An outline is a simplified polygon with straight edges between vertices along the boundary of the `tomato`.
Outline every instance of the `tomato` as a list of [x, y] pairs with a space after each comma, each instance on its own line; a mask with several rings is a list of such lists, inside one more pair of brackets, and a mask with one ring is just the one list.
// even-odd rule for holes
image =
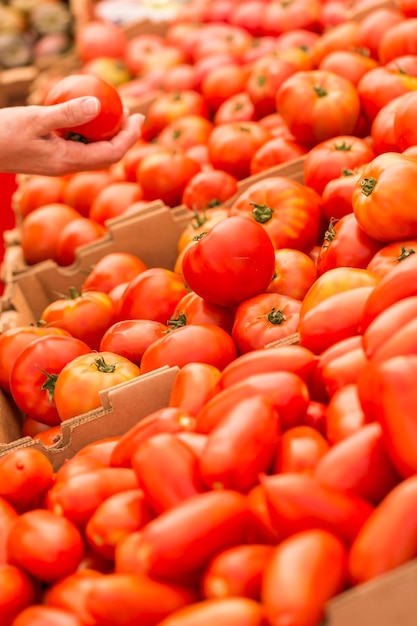
[[53, 484], [54, 474], [52, 465], [48, 458], [36, 448], [15, 448], [0, 458], [0, 496], [4, 498], [20, 513], [40, 506], [47, 491]]
[[387, 30], [393, 25], [404, 20], [404, 13], [396, 6], [380, 6], [375, 8], [366, 15], [360, 20], [357, 35], [357, 43], [360, 48], [366, 48], [369, 52], [371, 59], [379, 60], [378, 55], [378, 47], [382, 37]]
[[198, 461], [199, 474], [204, 484], [209, 488], [235, 489], [241, 492], [247, 492], [256, 484], [260, 473], [267, 470], [272, 460], [275, 448], [281, 429], [279, 415], [270, 400], [260, 395], [255, 395], [236, 402], [234, 406], [224, 412], [222, 420], [210, 431], [206, 444]]
[[329, 221], [339, 219], [348, 214], [353, 212], [352, 202], [351, 197], [357, 180], [359, 180], [361, 167], [354, 171], [350, 170], [343, 170], [341, 176], [331, 179], [325, 186], [321, 194], [322, 202], [321, 207], [323, 220]]
[[115, 306], [108, 294], [98, 291], [86, 291], [79, 293], [74, 288], [70, 288], [68, 297], [61, 296], [45, 307], [41, 314], [41, 320], [48, 325], [57, 327], [68, 331], [72, 336], [85, 342], [93, 349], [98, 349], [103, 334], [115, 321]]
[[203, 115], [192, 114], [173, 120], [166, 125], [157, 136], [155, 140], [157, 144], [166, 148], [174, 150], [182, 150], [186, 151], [191, 147], [197, 145], [205, 145], [213, 128], [213, 123]]
[[24, 218], [35, 209], [45, 205], [59, 203], [70, 204], [65, 198], [66, 189], [70, 179], [58, 176], [33, 175], [18, 183], [18, 188], [13, 195], [13, 202], [20, 218]]
[[397, 301], [390, 305], [372, 320], [363, 333], [363, 344], [364, 350], [368, 358], [372, 358], [375, 354], [377, 356], [382, 347], [382, 355], [384, 351], [383, 347], [386, 342], [391, 342], [391, 337], [395, 345], [395, 334], [400, 331], [416, 318], [417, 296], [410, 296]]
[[259, 374], [268, 372], [285, 371], [289, 371], [297, 374], [307, 382], [310, 380], [315, 370], [317, 360], [314, 354], [307, 349], [297, 344], [291, 345], [282, 344], [274, 347], [271, 347], [266, 350], [262, 349], [254, 350], [238, 357], [223, 369], [219, 378], [219, 385], [220, 389], [226, 388], [254, 374]]
[[186, 325], [172, 330], [148, 346], [142, 357], [141, 364], [141, 373], [147, 373], [166, 365], [181, 367], [188, 363], [195, 361], [212, 365], [221, 370], [236, 358], [237, 354], [236, 346], [231, 336], [222, 328], [213, 324], [195, 324]]
[[249, 297], [265, 291], [272, 278], [274, 270], [274, 249], [271, 239], [263, 227], [251, 220], [237, 216], [232, 216], [217, 223], [205, 234], [195, 241], [186, 249], [183, 259], [182, 268], [184, 277], [189, 287], [208, 302], [222, 306], [235, 306]]
[[129, 626], [134, 623], [140, 623], [144, 626], [153, 626], [175, 611], [196, 601], [196, 595], [190, 589], [175, 582], [168, 582], [151, 577], [144, 574], [132, 573], [111, 573], [94, 579], [94, 580], [86, 602], [87, 608], [95, 623], [99, 623], [108, 626]]
[[236, 310], [231, 334], [240, 354], [263, 348], [269, 344], [294, 334], [298, 328], [300, 319], [301, 301], [281, 294], [270, 293], [261, 294], [248, 298], [239, 304]]
[[53, 203], [40, 206], [32, 211], [24, 218], [21, 228], [21, 237], [20, 242], [24, 259], [27, 264], [32, 265], [50, 259], [57, 261], [57, 250], [59, 238], [63, 228], [68, 224], [73, 221], [80, 218], [80, 214], [70, 206], [63, 203]]
[[207, 210], [198, 211], [194, 212], [193, 217], [182, 230], [178, 240], [177, 247], [179, 254], [182, 256], [187, 245], [194, 241], [195, 238], [209, 230], [218, 222], [229, 216], [229, 208], [223, 205], [221, 205]]
[[345, 20], [322, 33], [312, 44], [310, 48], [310, 53], [314, 65], [318, 66], [325, 57], [331, 52], [337, 50], [347, 50], [357, 48], [359, 25], [357, 20]]
[[137, 477], [131, 468], [98, 467], [91, 470], [74, 474], [56, 482], [48, 492], [46, 498], [46, 512], [58, 515], [80, 529], [85, 529], [86, 525], [99, 505], [112, 495], [134, 489], [138, 489]]
[[126, 47], [126, 39], [125, 34], [122, 28], [112, 22], [93, 19], [85, 22], [80, 22], [76, 34], [76, 39], [75, 43], [77, 52], [84, 63], [91, 59], [103, 56], [114, 58], [123, 58]]
[[240, 122], [227, 122], [223, 124], [216, 125], [211, 133], [207, 143], [210, 162], [215, 169], [223, 170], [240, 180], [250, 175], [250, 163], [253, 156], [257, 150], [271, 138], [269, 130], [256, 121], [249, 121]]
[[81, 355], [68, 362], [60, 371], [55, 385], [54, 396], [55, 404], [60, 420], [64, 421], [102, 406], [100, 395], [101, 391], [140, 376], [140, 369], [136, 364], [118, 354], [110, 352], [90, 352]]
[[360, 101], [363, 113], [368, 121], [372, 123], [378, 113], [383, 107], [396, 98], [409, 92], [417, 89], [417, 77], [403, 73], [398, 69], [391, 69], [385, 66], [379, 66], [368, 71], [359, 81], [356, 88]]
[[320, 218], [320, 196], [313, 190], [290, 178], [277, 176], [264, 179], [253, 183], [242, 192], [230, 207], [230, 216], [243, 216], [263, 226], [273, 242], [275, 249], [288, 248], [309, 252], [317, 242]]
[[[323, 141], [332, 137], [351, 134], [355, 127], [359, 118], [360, 106], [359, 96], [355, 87], [350, 81], [329, 71], [317, 70], [300, 71], [285, 80], [276, 93], [276, 106], [296, 140], [310, 148]], [[294, 106], [294, 102], [303, 102], [302, 106]]]
[[396, 112], [400, 104], [405, 97], [409, 95], [409, 91], [394, 98], [380, 108], [376, 114], [371, 124], [370, 133], [374, 149], [376, 155], [386, 152], [400, 152], [395, 134], [394, 123]]
[[119, 132], [123, 119], [123, 104], [116, 88], [108, 82], [91, 74], [73, 74], [62, 79], [51, 87], [44, 100], [45, 105], [53, 105], [65, 102], [74, 98], [85, 96], [95, 96], [100, 102], [101, 108], [99, 113], [93, 120], [77, 126], [70, 126], [57, 129], [56, 133], [65, 138], [86, 143], [94, 141], [109, 140]]
[[139, 444], [156, 434], [165, 433], [194, 432], [196, 421], [194, 417], [185, 410], [180, 407], [163, 407], [154, 411], [131, 427], [125, 434], [121, 436], [120, 440], [115, 446], [110, 458], [110, 465], [114, 467], [131, 467], [132, 457]]
[[264, 611], [261, 604], [252, 599], [243, 597], [229, 597], [231, 598], [208, 599], [202, 600], [184, 608], [174, 612], [160, 622], [160, 626], [201, 626], [215, 623], [219, 626], [261, 626], [265, 623], [264, 618]]
[[17, 616], [13, 622], [13, 626], [82, 626], [82, 623], [72, 612], [52, 607], [47, 607], [40, 604], [36, 604], [26, 608]]
[[275, 104], [275, 95], [277, 90], [285, 80], [287, 78], [295, 73], [296, 69], [294, 65], [281, 57], [274, 51], [264, 55], [255, 61], [250, 71], [245, 88], [254, 106], [257, 117], [262, 118], [268, 115], [275, 113], [276, 109]]
[[417, 102], [417, 92], [410, 92], [402, 96], [394, 112], [393, 121], [394, 136], [399, 151], [401, 152], [417, 143], [417, 136], [412, 121], [414, 118], [416, 112]]
[[50, 584], [44, 595], [43, 599], [45, 606], [71, 612], [81, 620], [82, 624], [93, 624], [93, 619], [91, 613], [87, 610], [86, 603], [87, 598], [96, 578], [101, 577], [101, 572], [87, 567], [84, 569], [78, 569], [73, 573], [60, 580], [54, 582]]
[[[0, 530], [1, 534], [0, 545], [0, 569], [7, 561], [7, 538], [10, 530], [14, 522], [18, 517], [19, 513], [10, 503], [9, 500], [0, 495]], [[1, 607], [1, 600], [0, 605]]]
[[382, 277], [404, 260], [417, 251], [417, 239], [395, 241], [385, 245], [376, 252], [368, 264], [367, 269], [377, 274]]
[[184, 204], [194, 212], [204, 211], [222, 204], [236, 194], [238, 190], [238, 181], [236, 177], [222, 170], [214, 169], [197, 172], [189, 181], [184, 190], [181, 201]]
[[144, 199], [144, 193], [142, 187], [136, 182], [121, 180], [123, 181], [114, 181], [102, 189], [96, 196], [90, 206], [89, 217], [99, 223], [106, 225], [107, 220], [118, 217], [126, 213], [129, 208], [135, 203]]
[[279, 294], [293, 298], [297, 300], [302, 300], [309, 289], [317, 278], [318, 274], [316, 264], [309, 255], [299, 250], [283, 247], [275, 250], [275, 274], [270, 284], [267, 289], [267, 293], [272, 293]]
[[197, 415], [196, 431], [202, 433], [209, 433], [220, 423], [225, 412], [230, 411], [236, 402], [259, 395], [266, 396], [278, 411], [282, 431], [298, 424], [305, 412], [309, 401], [309, 394], [307, 384], [299, 375], [289, 371], [273, 371], [248, 376], [224, 389], [217, 394], [203, 406]]
[[343, 77], [350, 81], [355, 87], [361, 78], [370, 70], [378, 66], [377, 61], [365, 52], [353, 50], [334, 50], [324, 56], [318, 66], [318, 70], [330, 71]]
[[155, 138], [165, 127], [170, 122], [186, 115], [195, 114], [205, 117], [209, 117], [207, 105], [202, 94], [195, 90], [186, 89], [162, 94], [153, 101], [150, 105], [147, 112], [146, 118], [142, 127], [142, 137], [148, 141]]
[[303, 163], [304, 183], [308, 186], [313, 188], [317, 193], [321, 194], [329, 181], [341, 175], [344, 169], [352, 170], [357, 167], [370, 162], [375, 156], [373, 148], [369, 142], [359, 137], [348, 135], [339, 135], [325, 140], [317, 144], [308, 151]]
[[197, 574], [218, 551], [242, 542], [248, 521], [248, 508], [245, 496], [235, 491], [223, 489], [205, 492], [187, 499], [161, 514], [143, 527], [141, 531], [132, 533], [117, 544], [115, 559], [115, 571], [121, 573], [142, 573], [169, 581], [179, 582]]
[[325, 412], [326, 432], [327, 439], [331, 445], [350, 437], [355, 433], [360, 431], [366, 422], [366, 418], [359, 397], [357, 383], [350, 383], [336, 390], [329, 401]]
[[143, 191], [143, 198], [149, 201], [156, 200], [160, 200], [170, 207], [175, 207], [181, 203], [183, 193], [186, 186], [193, 176], [197, 174], [201, 168], [200, 164], [185, 153], [184, 149], [166, 149], [144, 156], [138, 165], [137, 172], [137, 180]]
[[114, 556], [116, 543], [123, 537], [139, 529], [155, 516], [150, 507], [142, 489], [131, 489], [113, 494], [100, 503], [86, 524], [85, 531], [86, 539], [93, 549], [106, 559], [112, 560]]
[[0, 565], [0, 613], [2, 617], [2, 624], [5, 626], [10, 626], [19, 613], [29, 606], [36, 602], [39, 596], [39, 591], [38, 586], [32, 577], [19, 567], [6, 563]]
[[27, 415], [41, 422], [52, 426], [58, 424], [60, 420], [54, 401], [54, 389], [58, 374], [67, 363], [76, 357], [90, 352], [91, 348], [84, 342], [72, 336], [60, 335], [46, 335], [35, 340], [22, 350], [16, 359], [10, 373], [10, 387], [13, 398], [20, 410]]
[[233, 63], [211, 68], [205, 75], [200, 86], [200, 91], [203, 96], [208, 107], [211, 115], [214, 115], [221, 105], [225, 102], [232, 96], [244, 92], [248, 75], [248, 70], [245, 66]]
[[109, 170], [96, 170], [94, 171], [87, 171], [77, 172], [71, 175], [67, 181], [64, 189], [62, 201], [75, 209], [83, 216], [88, 218], [91, 205], [99, 193], [113, 181]]
[[409, 207], [414, 205], [416, 194], [412, 182], [417, 171], [417, 161], [411, 157], [395, 153], [384, 153], [374, 158], [364, 169], [352, 195], [352, 204], [354, 212], [359, 224], [366, 234], [379, 241], [390, 242], [414, 237], [417, 233], [417, 227], [416, 222], [410, 214]]
[[122, 296], [118, 313], [119, 320], [138, 319], [147, 319], [160, 322], [165, 325], [173, 313], [177, 304], [187, 292], [182, 277], [167, 269], [159, 267], [149, 268], [130, 280]]
[[223, 307], [209, 302], [194, 292], [189, 291], [178, 303], [172, 317], [167, 321], [167, 325], [171, 330], [182, 326], [186, 324], [213, 324], [223, 328], [226, 332], [230, 333], [234, 322], [235, 311], [235, 307]]
[[62, 230], [57, 243], [56, 258], [58, 265], [62, 266], [66, 266], [70, 265], [76, 261], [77, 257], [78, 247], [86, 245], [103, 238], [109, 233], [105, 226], [90, 218], [86, 217], [81, 217], [70, 221]]
[[401, 56], [408, 54], [415, 54], [416, 50], [416, 33], [415, 29], [417, 24], [417, 17], [413, 17], [402, 20], [395, 24], [393, 24], [386, 30], [379, 43], [378, 48], [378, 58], [381, 63], [384, 64]]
[[313, 475], [305, 473], [283, 473], [267, 476], [261, 476], [260, 481], [264, 489], [272, 522], [283, 537], [293, 536], [302, 531], [318, 528], [332, 532], [348, 545], [350, 545], [366, 521], [374, 510], [374, 506], [364, 499], [342, 489], [320, 483]]
[[138, 444], [132, 458], [132, 467], [138, 477], [138, 483], [144, 494], [146, 503], [148, 503], [154, 513], [159, 514], [176, 506], [183, 501], [205, 491], [205, 487], [198, 474], [197, 456], [190, 448], [172, 433], [159, 433]]
[[356, 432], [332, 446], [330, 450], [320, 459], [315, 469], [315, 476], [320, 482], [352, 492], [376, 505], [401, 481], [400, 477], [394, 468], [387, 454], [383, 437], [381, 425], [377, 422], [365, 425]]
[[[335, 355], [328, 363], [324, 363], [321, 369], [321, 376], [328, 396], [331, 398], [337, 390], [357, 381], [358, 377], [362, 370], [366, 367], [368, 360], [362, 345], [352, 348], [339, 355]], [[342, 339], [339, 343], [343, 343]]]
[[195, 362], [191, 362], [184, 365], [177, 374], [173, 382], [169, 399], [169, 406], [181, 408], [195, 416], [208, 399], [215, 395], [219, 389], [219, 380], [221, 376], [220, 370], [216, 367], [210, 364]]
[[307, 148], [292, 138], [283, 136], [277, 136], [269, 140], [256, 151], [251, 160], [250, 167], [250, 174], [254, 175], [273, 167], [280, 165], [303, 156], [307, 153]]
[[347, 550], [341, 541], [332, 533], [318, 528], [300, 532], [284, 540], [275, 548], [264, 574], [261, 596], [270, 623], [279, 623], [284, 620], [290, 620], [289, 623], [315, 626], [323, 619], [325, 603], [345, 589], [347, 582]]
[[359, 584], [376, 578], [398, 567], [414, 558], [417, 552], [417, 543], [415, 517], [416, 511], [415, 503], [416, 499], [417, 478], [413, 476], [401, 482], [388, 493], [364, 525], [351, 547], [348, 563], [349, 577], [353, 584]]
[[164, 335], [168, 328], [167, 326], [157, 321], [137, 319], [138, 320], [124, 320], [117, 322], [108, 328], [101, 339], [99, 348], [101, 352], [112, 352], [125, 358], [139, 366], [144, 352], [149, 345]]
[[7, 543], [8, 557], [10, 564], [18, 566], [39, 581], [50, 583], [75, 571], [79, 564], [83, 555], [84, 545], [81, 534], [75, 525], [67, 518], [45, 509], [32, 509], [21, 514], [10, 531]]
[[92, 290], [108, 293], [119, 284], [127, 282], [132, 279], [146, 269], [146, 265], [140, 258], [133, 254], [121, 251], [110, 252], [99, 258], [92, 268], [83, 282], [82, 287], [82, 291]]
[[321, 458], [326, 455], [329, 449], [329, 445], [323, 435], [319, 433], [316, 429], [310, 426], [301, 425], [290, 428], [283, 433], [278, 440], [272, 468], [272, 474], [299, 472], [313, 473]]
[[337, 220], [331, 220], [328, 229], [325, 234], [324, 239], [317, 262], [317, 268], [320, 275], [335, 267], [354, 267], [371, 271], [369, 264], [373, 257], [381, 248], [383, 244], [367, 235], [359, 225], [358, 221], [354, 213], [349, 213]]

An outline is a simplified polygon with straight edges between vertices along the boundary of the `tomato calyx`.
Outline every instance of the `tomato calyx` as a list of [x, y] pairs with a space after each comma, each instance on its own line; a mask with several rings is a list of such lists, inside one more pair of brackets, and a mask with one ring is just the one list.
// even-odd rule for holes
[[398, 258], [397, 259], [398, 262], [400, 262], [407, 258], [416, 252], [416, 250], [412, 248], [405, 248], [403, 245], [401, 248], [401, 252]]
[[51, 374], [39, 366], [37, 366], [40, 370], [44, 374], [46, 378], [45, 382], [41, 385], [41, 390], [47, 392], [48, 399], [50, 404], [52, 405], [52, 401], [55, 389], [55, 387], [58, 376], [57, 374]]
[[338, 222], [338, 219], [332, 217], [330, 220], [328, 227], [324, 235], [324, 242], [328, 245], [332, 242], [336, 235], [337, 234], [335, 228], [334, 229], [334, 224]]
[[271, 311], [266, 316], [269, 322], [274, 325], [279, 325], [284, 322], [285, 322], [287, 318], [281, 309], [275, 309], [275, 307], [272, 307]]
[[112, 373], [116, 370], [117, 366], [117, 362], [110, 364], [106, 363], [106, 362], [103, 356], [99, 356], [98, 358], [93, 361], [92, 365], [95, 365], [97, 369], [101, 372], [108, 373]]
[[377, 181], [378, 180], [373, 177], [367, 177], [360, 181], [361, 191], [364, 195], [368, 196], [371, 195], [376, 185]]
[[73, 133], [69, 131], [67, 131], [64, 136], [65, 139], [68, 140], [86, 144], [90, 142], [91, 141], [84, 136], [78, 133]]
[[259, 224], [264, 224], [271, 220], [274, 212], [274, 209], [266, 204], [262, 205], [252, 202], [249, 204], [254, 207], [252, 214], [256, 222], [261, 223]]
[[172, 318], [167, 321], [167, 323], [168, 329], [163, 333], [168, 333], [187, 324], [187, 319], [186, 315], [182, 312], [180, 312], [176, 318]]
[[190, 223], [193, 229], [197, 230], [199, 228], [205, 224], [208, 220], [208, 218], [205, 212], [200, 212], [196, 211], [195, 213], [194, 211], [193, 217]]
[[356, 173], [352, 170], [347, 168], [342, 168], [341, 173], [342, 176], [352, 176]]
[[340, 151], [344, 151], [346, 152], [351, 150], [352, 149], [352, 145], [347, 143], [346, 141], [341, 142], [343, 143], [335, 144], [334, 146], [335, 150]]
[[313, 86], [313, 90], [314, 90], [318, 97], [324, 97], [328, 95], [328, 94], [327, 90], [322, 87], [322, 86], [317, 84]]

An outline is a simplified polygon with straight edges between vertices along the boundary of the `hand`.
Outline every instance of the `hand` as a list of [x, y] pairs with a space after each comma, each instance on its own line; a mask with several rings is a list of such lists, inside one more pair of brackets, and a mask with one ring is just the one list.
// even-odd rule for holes
[[57, 128], [82, 124], [96, 117], [100, 110], [100, 101], [93, 97], [82, 97], [60, 104], [48, 106], [34, 105], [0, 108], [0, 171], [21, 174], [38, 174], [56, 176], [87, 170], [104, 169], [119, 161], [130, 147], [139, 139], [144, 116], [140, 114], [129, 114], [126, 109], [123, 125], [119, 133], [110, 140], [90, 143], [86, 144], [61, 138], [53, 132]]

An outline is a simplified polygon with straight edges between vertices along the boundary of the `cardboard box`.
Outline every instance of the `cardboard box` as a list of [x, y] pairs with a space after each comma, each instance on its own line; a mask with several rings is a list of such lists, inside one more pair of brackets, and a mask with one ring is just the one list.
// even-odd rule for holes
[[0, 108], [23, 105], [26, 104], [27, 98], [37, 74], [36, 66], [30, 65], [0, 71]]

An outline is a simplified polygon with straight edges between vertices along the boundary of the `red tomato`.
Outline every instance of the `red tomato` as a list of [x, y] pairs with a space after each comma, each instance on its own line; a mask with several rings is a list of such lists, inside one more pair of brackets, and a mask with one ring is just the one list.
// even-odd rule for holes
[[268, 293], [275, 293], [291, 297], [301, 301], [318, 276], [317, 268], [316, 264], [310, 256], [302, 251], [283, 247], [275, 250], [275, 274], [267, 290]]
[[98, 259], [85, 279], [82, 285], [82, 291], [92, 290], [108, 293], [119, 284], [127, 282], [132, 279], [146, 269], [146, 266], [140, 258], [133, 254], [120, 251], [122, 252], [110, 252]]
[[410, 240], [405, 240], [395, 241], [385, 245], [376, 252], [368, 264], [367, 269], [382, 277], [409, 256], [417, 251], [417, 237]]
[[106, 225], [106, 221], [120, 216], [126, 213], [133, 204], [140, 201], [144, 198], [144, 193], [142, 187], [136, 182], [122, 180], [111, 182], [99, 192], [90, 205], [89, 217], [99, 223]]
[[146, 118], [142, 127], [142, 137], [148, 141], [154, 139], [165, 127], [170, 122], [186, 115], [195, 114], [209, 118], [207, 105], [203, 96], [199, 91], [186, 89], [184, 90], [169, 92], [159, 95], [150, 105], [147, 112]]
[[359, 584], [376, 578], [415, 558], [417, 552], [416, 519], [417, 476], [412, 476], [402, 481], [389, 492], [365, 523], [351, 547], [348, 563], [349, 577], [352, 584]]
[[23, 218], [35, 209], [48, 204], [62, 203], [72, 205], [65, 198], [66, 189], [70, 180], [66, 177], [37, 175], [33, 175], [19, 182], [18, 188], [13, 195], [13, 202], [20, 217]]
[[200, 90], [203, 96], [211, 114], [214, 115], [221, 105], [225, 102], [232, 96], [244, 92], [248, 74], [248, 69], [243, 65], [234, 63], [211, 68], [205, 75], [200, 86]]
[[220, 221], [187, 248], [183, 258], [182, 268], [184, 277], [189, 287], [208, 302], [222, 306], [234, 306], [246, 299], [266, 290], [272, 278], [274, 270], [274, 247], [268, 234], [260, 225], [251, 220], [236, 215]]
[[364, 116], [371, 124], [380, 110], [395, 98], [414, 90], [417, 88], [417, 77], [402, 73], [400, 69], [393, 69], [386, 66], [382, 65], [368, 71], [359, 81], [356, 87]]
[[[15, 521], [18, 517], [18, 512], [7, 499], [0, 495], [0, 565], [0, 569], [7, 561], [7, 540], [9, 532]], [[1, 600], [0, 605], [1, 607]]]
[[77, 571], [60, 580], [56, 581], [49, 586], [44, 595], [44, 602], [45, 606], [71, 612], [81, 620], [82, 624], [91, 624], [93, 620], [91, 613], [87, 610], [86, 601], [89, 593], [93, 586], [94, 580], [102, 575], [101, 572], [88, 567], [84, 569], [79, 568]]
[[[296, 140], [310, 148], [323, 141], [332, 137], [351, 134], [357, 123], [360, 111], [360, 100], [356, 89], [350, 81], [329, 71], [317, 70], [300, 71], [285, 80], [276, 93], [276, 106]], [[294, 102], [299, 102], [301, 106], [295, 106]]]
[[138, 444], [132, 458], [132, 466], [137, 476], [139, 486], [145, 495], [145, 502], [149, 504], [153, 513], [160, 514], [176, 506], [186, 499], [191, 498], [206, 490], [198, 474], [198, 460], [195, 453], [172, 433], [159, 433]]
[[219, 626], [263, 626], [264, 622], [264, 611], [261, 604], [249, 598], [241, 597], [229, 597], [231, 598], [208, 599], [197, 602], [180, 610], [176, 611], [160, 622], [158, 626], [199, 626], [203, 624], [211, 624], [215, 623]]
[[53, 485], [54, 473], [52, 465], [48, 458], [41, 452], [34, 448], [28, 447], [26, 448], [15, 448], [0, 458], [0, 496], [4, 498], [20, 513], [30, 509], [40, 507], [47, 490]]
[[275, 99], [276, 92], [286, 78], [293, 75], [296, 71], [296, 67], [284, 58], [281, 57], [275, 50], [257, 59], [251, 68], [245, 87], [254, 106], [257, 116], [261, 118], [276, 112]]
[[61, 515], [45, 509], [33, 509], [20, 515], [10, 531], [7, 544], [9, 563], [18, 566], [39, 581], [50, 583], [74, 572], [78, 566], [83, 555], [84, 547], [83, 539], [77, 527], [68, 519]]
[[122, 296], [119, 309], [119, 320], [140, 319], [153, 320], [165, 325], [173, 313], [177, 304], [186, 295], [187, 290], [181, 277], [170, 270], [159, 267], [154, 267], [146, 270], [130, 280]]
[[178, 303], [171, 319], [167, 320], [167, 325], [171, 330], [182, 326], [186, 324], [213, 324], [223, 328], [226, 332], [230, 333], [233, 326], [235, 311], [234, 307], [226, 307], [213, 304], [191, 291], [184, 296]]
[[378, 59], [383, 65], [401, 56], [408, 54], [415, 54], [416, 48], [416, 33], [417, 17], [410, 17], [393, 24], [386, 30], [379, 43], [378, 48]]
[[386, 152], [400, 152], [395, 135], [394, 125], [395, 115], [400, 103], [408, 94], [408, 92], [405, 94], [399, 95], [381, 107], [375, 116], [372, 122], [370, 132], [374, 149], [376, 155]]
[[219, 391], [219, 383], [221, 376], [220, 370], [216, 367], [209, 364], [197, 362], [191, 362], [184, 365], [178, 372], [173, 382], [168, 403], [169, 407], [175, 407], [180, 408], [192, 415], [196, 415], [205, 403]]
[[239, 304], [236, 310], [231, 335], [237, 347], [238, 353], [242, 354], [265, 347], [273, 342], [284, 339], [297, 332], [300, 320], [301, 301], [284, 295], [272, 293], [265, 293], [248, 298]]
[[66, 266], [70, 265], [76, 261], [79, 246], [84, 246], [99, 239], [103, 239], [107, 235], [108, 231], [105, 226], [88, 217], [80, 217], [69, 222], [62, 230], [57, 242], [56, 259], [59, 266]]
[[181, 367], [188, 363], [195, 361], [212, 365], [221, 370], [236, 358], [237, 354], [236, 346], [232, 338], [225, 330], [213, 324], [189, 324], [170, 331], [162, 337], [151, 344], [144, 352], [141, 362], [141, 372], [146, 373], [167, 365]]
[[35, 340], [22, 350], [16, 359], [10, 374], [10, 387], [13, 398], [20, 410], [27, 415], [41, 422], [52, 426], [58, 424], [60, 420], [54, 401], [54, 389], [58, 374], [66, 364], [76, 357], [90, 352], [91, 348], [84, 342], [71, 336], [59, 335], [46, 335]]
[[358, 22], [359, 26], [357, 32], [357, 45], [361, 48], [366, 48], [369, 52], [371, 58], [378, 60], [378, 47], [381, 39], [385, 32], [393, 25], [403, 20], [405, 16], [398, 6], [379, 6], [370, 11]]
[[83, 626], [83, 624], [72, 612], [57, 608], [44, 606], [40, 604], [30, 606], [25, 609], [17, 616], [13, 622], [13, 626]]
[[362, 345], [347, 350], [342, 354], [334, 356], [328, 363], [324, 363], [321, 369], [321, 376], [328, 396], [331, 398], [337, 390], [357, 381], [358, 377], [362, 370], [366, 367], [368, 360]]
[[350, 437], [355, 433], [360, 431], [366, 422], [366, 419], [359, 396], [357, 383], [350, 383], [336, 390], [330, 399], [325, 410], [326, 434], [327, 439], [331, 445]]
[[318, 70], [330, 71], [343, 77], [350, 81], [355, 87], [360, 79], [370, 70], [378, 66], [377, 60], [369, 56], [366, 51], [346, 50], [335, 50], [328, 53], [321, 61], [318, 66]]
[[188, 499], [158, 516], [143, 527], [141, 531], [132, 533], [117, 544], [115, 559], [115, 571], [121, 573], [131, 573], [146, 574], [177, 583], [197, 574], [208, 563], [211, 558], [221, 550], [241, 543], [245, 534], [248, 521], [248, 506], [245, 496], [235, 491], [224, 489], [205, 492]]
[[40, 594], [37, 582], [21, 568], [7, 563], [0, 564], [0, 613], [2, 617], [2, 624], [5, 626], [11, 626], [13, 622], [19, 614], [23, 610], [37, 601]]
[[251, 160], [250, 167], [250, 174], [254, 175], [273, 167], [304, 156], [307, 152], [307, 148], [291, 137], [281, 136], [277, 136], [269, 140], [265, 143], [256, 151]]
[[315, 626], [324, 618], [325, 603], [345, 589], [347, 582], [347, 550], [341, 541], [332, 533], [319, 529], [313, 529], [298, 533], [284, 540], [275, 548], [264, 574], [261, 596], [270, 623], [278, 623], [283, 620], [290, 620], [290, 623], [306, 626]]
[[108, 21], [93, 19], [85, 22], [80, 22], [76, 32], [76, 39], [75, 43], [78, 54], [84, 63], [92, 59], [103, 56], [114, 58], [123, 58], [126, 48], [126, 37], [123, 29], [118, 25]]
[[320, 196], [313, 190], [290, 178], [277, 176], [279, 177], [269, 177], [253, 183], [242, 192], [231, 206], [230, 211], [230, 216], [243, 216], [262, 225], [271, 238], [275, 249], [288, 248], [309, 252], [317, 242], [320, 218]]
[[107, 186], [112, 182], [110, 170], [96, 170], [94, 171], [83, 171], [72, 174], [66, 183], [62, 201], [72, 207], [85, 217], [89, 216], [90, 207], [98, 194]]
[[183, 256], [186, 247], [195, 240], [195, 238], [209, 231], [215, 224], [229, 216], [229, 208], [223, 205], [220, 205], [209, 210], [196, 211], [193, 216], [193, 217], [182, 230], [178, 240], [177, 247], [179, 254]]
[[190, 148], [197, 145], [205, 145], [213, 128], [213, 123], [203, 115], [191, 114], [180, 118], [173, 120], [166, 125], [157, 136], [155, 140], [157, 144], [171, 150], [184, 150], [185, 152]]
[[98, 349], [104, 332], [114, 323], [116, 314], [114, 305], [108, 294], [98, 291], [87, 291], [79, 293], [73, 288], [69, 289], [69, 297], [63, 296], [53, 301], [45, 307], [41, 314], [41, 320], [48, 325], [64, 329], [74, 337], [86, 343], [93, 349]]
[[110, 352], [96, 352], [92, 351], [79, 356], [68, 362], [61, 370], [55, 384], [54, 397], [55, 404], [60, 420], [64, 421], [102, 406], [100, 391], [110, 388], [139, 376], [141, 372], [137, 365], [120, 355]]
[[109, 140], [119, 132], [123, 119], [123, 104], [116, 88], [108, 82], [91, 74], [73, 74], [64, 78], [54, 85], [47, 94], [44, 101], [44, 105], [52, 105], [68, 101], [74, 98], [85, 96], [94, 96], [99, 99], [101, 107], [99, 114], [92, 120], [82, 125], [63, 127], [54, 132], [68, 139], [85, 142]]
[[313, 473], [321, 458], [326, 455], [329, 449], [329, 445], [324, 437], [313, 427], [304, 425], [300, 425], [288, 429], [281, 435], [277, 443], [272, 472], [276, 474], [283, 473], [302, 472]]
[[352, 200], [352, 194], [357, 181], [359, 180], [361, 168], [357, 170], [344, 170], [340, 176], [329, 181], [324, 188], [321, 195], [322, 199], [322, 204], [321, 206], [323, 219], [329, 222], [334, 219], [339, 219], [348, 214], [353, 213]]
[[222, 170], [212, 169], [199, 172], [189, 180], [184, 190], [181, 201], [184, 204], [194, 212], [207, 210], [222, 204], [236, 194], [238, 190], [238, 181], [236, 177]]
[[134, 320], [124, 320], [117, 322], [108, 328], [101, 339], [99, 348], [100, 352], [112, 352], [125, 358], [139, 366], [144, 352], [149, 345], [164, 335], [169, 327], [157, 321], [151, 320], [136, 319]]

